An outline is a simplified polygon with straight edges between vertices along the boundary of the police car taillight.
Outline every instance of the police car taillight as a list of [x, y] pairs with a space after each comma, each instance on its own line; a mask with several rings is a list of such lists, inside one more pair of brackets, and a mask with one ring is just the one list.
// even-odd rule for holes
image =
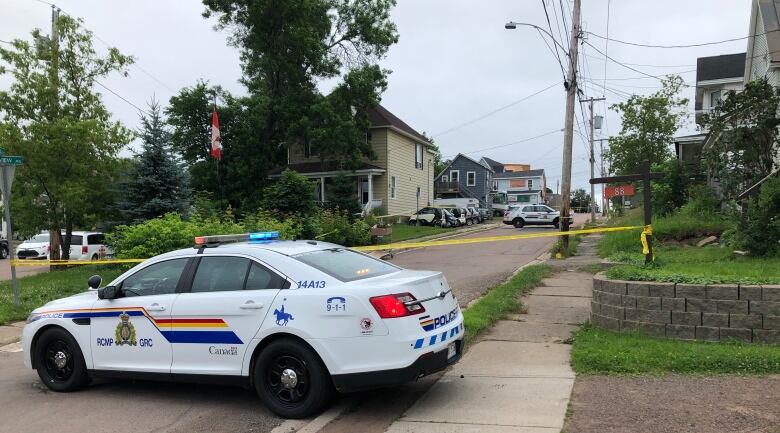
[[417, 300], [411, 293], [400, 293], [391, 295], [379, 296], [370, 298], [370, 301], [381, 318], [393, 318], [404, 317], [419, 314], [425, 312], [425, 308], [421, 304], [405, 305], [406, 303]]

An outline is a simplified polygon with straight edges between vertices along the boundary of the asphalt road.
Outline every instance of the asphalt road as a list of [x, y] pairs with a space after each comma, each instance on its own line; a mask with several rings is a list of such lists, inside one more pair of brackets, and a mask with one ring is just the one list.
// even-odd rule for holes
[[[134, 381], [97, 382], [84, 391], [69, 394], [51, 393], [40, 383], [36, 373], [23, 367], [21, 353], [0, 353], [0, 432], [125, 432], [268, 432], [283, 421], [262, 406], [253, 391], [226, 387]], [[463, 306], [488, 289], [504, 280], [518, 267], [533, 260], [549, 249], [555, 238], [542, 238], [457, 246], [447, 246], [408, 251], [397, 255], [391, 262], [407, 268], [439, 270], [444, 273]], [[345, 397], [352, 403], [344, 415], [327, 426], [324, 431], [357, 432], [382, 431], [436, 381], [434, 376], [415, 383], [390, 390], [366, 392]], [[464, 237], [498, 236], [521, 232], [507, 225]], [[522, 232], [552, 232], [552, 227], [525, 228]]]
[[[495, 286], [507, 279], [518, 267], [535, 259], [549, 250], [555, 238], [551, 237], [484, 243], [431, 247], [407, 251], [396, 255], [390, 262], [409, 269], [442, 271], [458, 299], [461, 307], [465, 307], [468, 303], [480, 296], [490, 288]], [[551, 226], [536, 226], [517, 229], [507, 224], [490, 230], [463, 236], [463, 238], [469, 238], [493, 236], [505, 236], [523, 233], [552, 232], [558, 231]]]

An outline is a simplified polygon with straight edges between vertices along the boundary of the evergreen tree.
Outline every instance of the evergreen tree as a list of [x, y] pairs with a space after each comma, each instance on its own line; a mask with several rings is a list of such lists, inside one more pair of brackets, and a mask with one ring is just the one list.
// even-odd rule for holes
[[344, 172], [339, 172], [337, 176], [333, 178], [333, 182], [331, 191], [332, 195], [327, 202], [328, 207], [344, 212], [351, 216], [361, 211], [361, 206], [358, 200], [356, 178], [346, 176]]
[[142, 127], [138, 133], [143, 142], [143, 151], [135, 157], [132, 168], [123, 188], [124, 199], [120, 202], [120, 211], [126, 223], [138, 223], [172, 212], [185, 214], [188, 209], [190, 196], [187, 174], [170, 150], [170, 133], [166, 128], [161, 115], [159, 103], [153, 100], [149, 104], [149, 116], [141, 115]]

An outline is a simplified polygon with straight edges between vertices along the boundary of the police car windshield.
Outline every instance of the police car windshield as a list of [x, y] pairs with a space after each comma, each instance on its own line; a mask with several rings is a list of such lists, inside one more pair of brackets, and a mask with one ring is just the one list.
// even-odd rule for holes
[[398, 271], [400, 269], [390, 264], [362, 254], [343, 248], [335, 248], [298, 254], [292, 257], [333, 277], [345, 282], [354, 281], [362, 279], [374, 277]]

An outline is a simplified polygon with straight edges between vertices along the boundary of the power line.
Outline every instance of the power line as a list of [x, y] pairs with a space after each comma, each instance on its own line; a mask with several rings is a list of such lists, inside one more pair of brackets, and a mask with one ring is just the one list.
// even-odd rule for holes
[[544, 92], [562, 83], [560, 82], [556, 82], [532, 94], [526, 96], [520, 99], [498, 108], [473, 119], [451, 127], [433, 135], [433, 137], [438, 137], [466, 126], [470, 125], [486, 118], [506, 109], [516, 105]]
[[133, 103], [119, 94], [98, 81], [96, 80], [95, 79], [95, 83], [111, 93], [123, 101], [136, 109], [142, 113], [148, 116], [151, 116], [151, 114], [137, 106], [137, 105]]
[[[461, 152], [464, 154], [472, 154], [504, 147], [506, 147], [530, 141], [537, 139], [557, 133], [562, 132], [562, 129], [555, 129], [539, 135], [519, 140], [509, 143], [504, 144], [475, 150], [467, 152]], [[446, 158], [457, 156], [457, 154], [452, 155], [448, 155]]]
[[557, 56], [557, 51], [554, 51], [552, 47], [548, 44], [541, 31], [537, 29], [538, 34], [539, 33], [540, 37], [553, 55], [560, 67], [562, 75], [564, 82], [566, 78], [564, 68], [560, 59], [558, 55]]
[[[585, 43], [587, 44], [596, 51], [604, 56], [611, 61], [628, 69], [646, 76], [660, 80], [665, 78], [660, 76], [650, 74], [640, 70], [617, 61], [604, 53], [590, 43], [586, 41]], [[685, 83], [683, 83], [683, 87], [696, 87]]]
[[[554, 6], [554, 0], [551, 0], [551, 7], [553, 12], [554, 20], [556, 23], [556, 27], [558, 34], [559, 38], [563, 41], [566, 41], [567, 38], [564, 35], [561, 30], [561, 26], [559, 20], [557, 10]], [[568, 52], [563, 53], [567, 56], [568, 56]], [[568, 46], [568, 42], [567, 40], [567, 44]], [[545, 1], [547, 0], [542, 0]]]
[[[564, 8], [563, 4], [561, 0], [559, 0], [559, 2], [561, 13], [561, 19], [562, 19], [565, 31], [565, 34], [568, 35], [570, 34], [568, 27], [566, 18], [567, 14], [564, 12]], [[570, 51], [571, 48], [567, 42], [567, 47]], [[571, 13], [571, 11], [569, 8], [568, 12]]]
[[[622, 63], [633, 66], [644, 67], [668, 68], [683, 68], [696, 67], [696, 64], [685, 64], [669, 65], [647, 64], [630, 63], [630, 62], [621, 61]], [[585, 55], [589, 57], [601, 61], [607, 61], [604, 57], [593, 56], [588, 54]]]
[[774, 32], [780, 31], [780, 29], [775, 29], [762, 33], [741, 37], [709, 42], [691, 44], [677, 45], [656, 45], [625, 41], [622, 40], [605, 37], [592, 32], [586, 32], [589, 34], [598, 38], [626, 45], [648, 48], [661, 48], [665, 49], [688, 48], [716, 45], [726, 43], [744, 40], [754, 37], [765, 35]]
[[[542, 35], [541, 31], [536, 30], [539, 32], [540, 36], [553, 54], [557, 61], [561, 69], [562, 76], [564, 81], [566, 80], [564, 68], [557, 49], [553, 43], [555, 50], [552, 49]], [[545, 0], [541, 0], [548, 25], [551, 35], [553, 31], [547, 9]]]

